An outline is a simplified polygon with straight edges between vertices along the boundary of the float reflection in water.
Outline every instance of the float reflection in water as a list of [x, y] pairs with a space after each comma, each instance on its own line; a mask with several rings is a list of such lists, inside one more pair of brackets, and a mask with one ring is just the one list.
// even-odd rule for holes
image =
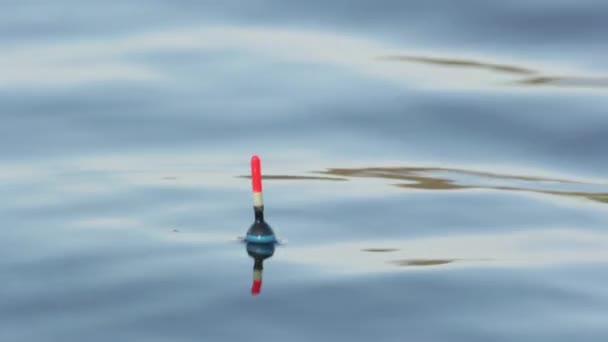
[[273, 256], [275, 249], [275, 243], [247, 243], [246, 248], [248, 255], [254, 259], [253, 276], [253, 280], [251, 292], [252, 295], [255, 296], [260, 294], [262, 285], [263, 267], [263, 261]]

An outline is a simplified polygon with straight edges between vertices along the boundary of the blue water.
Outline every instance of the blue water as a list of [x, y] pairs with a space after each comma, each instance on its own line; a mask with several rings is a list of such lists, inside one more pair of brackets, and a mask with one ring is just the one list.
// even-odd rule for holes
[[[606, 147], [608, 143], [608, 46], [608, 3], [593, 1], [466, 1], [349, 1], [288, 3], [284, 1], [126, 1], [86, 2], [64, 1], [4, 1], [0, 17], [0, 213], [4, 223], [0, 233], [0, 341], [368, 341], [607, 341], [608, 299], [608, 185]], [[279, 238], [287, 239], [264, 264], [262, 294], [251, 297], [253, 262], [239, 239], [253, 222], [248, 159], [255, 153], [263, 158], [265, 216]]]

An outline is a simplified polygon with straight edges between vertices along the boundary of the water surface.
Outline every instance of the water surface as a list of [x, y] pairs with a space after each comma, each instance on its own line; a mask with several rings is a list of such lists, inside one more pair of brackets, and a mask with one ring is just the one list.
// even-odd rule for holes
[[[449, 1], [310, 1], [294, 4], [278, 1], [176, 1], [82, 2], [65, 0], [52, 2], [7, 2], [0, 13], [0, 191], [2, 219], [0, 258], [0, 340], [5, 341], [308, 341], [312, 340], [455, 341], [603, 341], [607, 340], [608, 282], [608, 180], [605, 175], [608, 140], [606, 44], [608, 5], [594, 1], [512, 1], [502, 4], [478, 0], [456, 5]], [[260, 154], [263, 163], [266, 217], [278, 235], [289, 240], [264, 262], [264, 283], [261, 296], [250, 296], [253, 262], [237, 239], [253, 222], [248, 164], [251, 154]]]

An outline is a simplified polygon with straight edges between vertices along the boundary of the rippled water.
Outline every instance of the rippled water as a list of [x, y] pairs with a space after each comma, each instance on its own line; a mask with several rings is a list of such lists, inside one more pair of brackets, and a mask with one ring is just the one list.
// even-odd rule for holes
[[[62, 1], [6, 1], [0, 14], [0, 194], [4, 227], [0, 232], [0, 341], [308, 341], [312, 340], [451, 341], [603, 341], [608, 340], [608, 233], [608, 188], [606, 147], [608, 143], [608, 68], [606, 44], [608, 1], [467, 1], [349, 1], [288, 3], [283, 1], [128, 1], [90, 2]], [[266, 217], [278, 235], [289, 240], [264, 262], [264, 283], [261, 296], [250, 296], [253, 261], [236, 238], [243, 235], [253, 220], [248, 163], [252, 153], [263, 157]]]

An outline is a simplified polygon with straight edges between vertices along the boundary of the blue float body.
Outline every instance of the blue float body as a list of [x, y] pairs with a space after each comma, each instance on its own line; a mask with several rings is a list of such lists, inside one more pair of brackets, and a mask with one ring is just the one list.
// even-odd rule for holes
[[245, 241], [250, 243], [267, 244], [272, 244], [277, 243], [277, 240], [274, 234], [267, 235], [263, 235], [247, 234], [245, 238]]
[[272, 229], [263, 219], [260, 214], [256, 219], [247, 232], [245, 239], [246, 242], [265, 244], [272, 244], [277, 243], [276, 237]]

